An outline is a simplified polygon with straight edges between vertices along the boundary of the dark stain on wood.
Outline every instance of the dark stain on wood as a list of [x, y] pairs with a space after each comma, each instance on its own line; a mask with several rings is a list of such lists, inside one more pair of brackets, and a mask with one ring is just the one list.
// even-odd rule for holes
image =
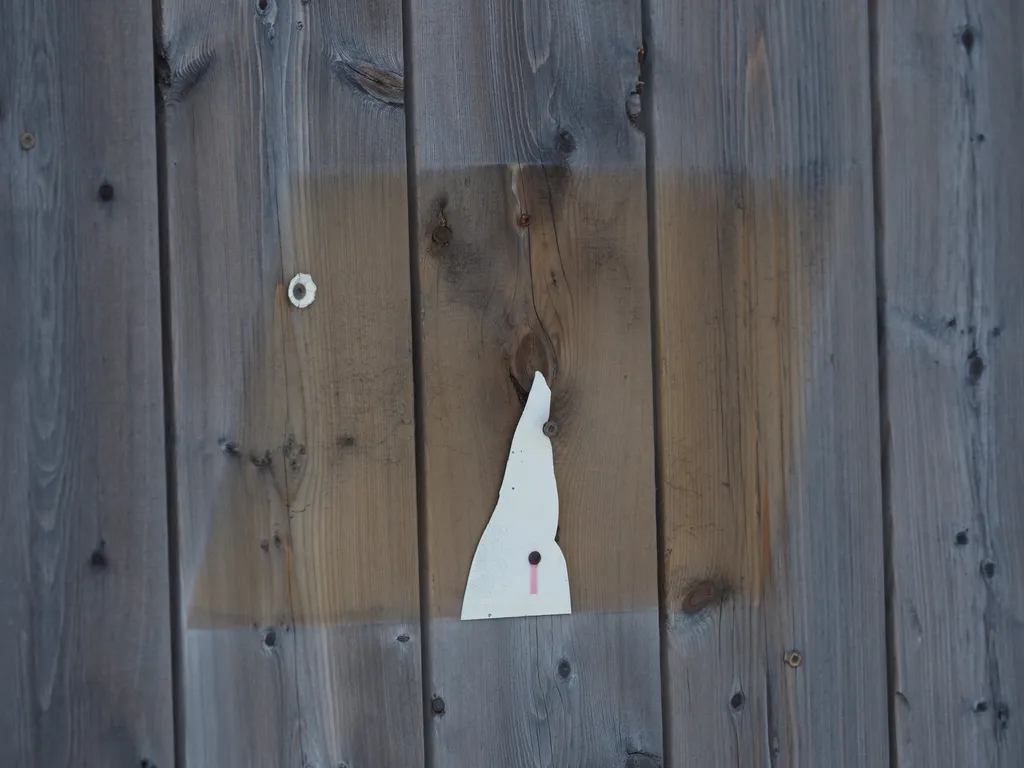
[[624, 768], [661, 768], [662, 764], [661, 758], [652, 753], [641, 751], [635, 751], [627, 754], [626, 760], [624, 764]]

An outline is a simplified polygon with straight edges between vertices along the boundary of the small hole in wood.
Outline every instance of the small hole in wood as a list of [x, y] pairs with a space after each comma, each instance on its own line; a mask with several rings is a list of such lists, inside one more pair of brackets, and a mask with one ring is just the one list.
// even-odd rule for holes
[[267, 10], [269, 0], [258, 0], [257, 5], [260, 11], [264, 11]]
[[105, 551], [105, 541], [101, 540], [90, 556], [90, 564], [93, 569], [98, 570], [104, 570], [108, 565], [108, 560]]
[[957, 532], [955, 536], [955, 544], [958, 546], [966, 546], [969, 540], [968, 535], [966, 530], [962, 530]]
[[972, 351], [969, 356], [968, 361], [968, 374], [972, 383], [977, 383], [980, 379], [985, 369], [984, 361], [976, 351]]
[[1004, 728], [1007, 726], [1010, 714], [1009, 706], [1005, 703], [1000, 703], [996, 709], [996, 717], [999, 724], [1000, 728]]
[[745, 698], [743, 692], [735, 692], [730, 699], [730, 706], [734, 711], [738, 711], [742, 709], [745, 702]]
[[990, 560], [986, 560], [981, 563], [981, 572], [985, 578], [990, 579], [994, 577], [996, 568], [995, 563]]
[[566, 659], [562, 659], [559, 663], [557, 669], [557, 673], [559, 677], [563, 679], [567, 679], [570, 675], [572, 670], [570, 663]]
[[99, 189], [99, 198], [104, 202], [109, 202], [113, 200], [114, 196], [114, 190], [111, 184], [107, 183], [103, 183]]
[[306, 290], [305, 286], [301, 283], [297, 283], [293, 288], [293, 295], [298, 301], [304, 298], [306, 294]]
[[263, 641], [265, 648], [269, 649], [273, 649], [276, 645], [276, 633], [274, 629], [270, 629], [265, 632], [264, 636]]
[[973, 48], [975, 41], [975, 35], [973, 29], [968, 26], [961, 31], [960, 40], [961, 44], [967, 53], [970, 54]]

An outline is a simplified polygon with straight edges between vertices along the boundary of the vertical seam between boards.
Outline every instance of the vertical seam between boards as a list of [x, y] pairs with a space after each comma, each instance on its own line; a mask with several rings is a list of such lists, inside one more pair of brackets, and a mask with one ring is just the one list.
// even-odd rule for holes
[[652, 21], [651, 0], [641, 0], [641, 43], [643, 54], [638, 78], [643, 82], [643, 99], [641, 103], [642, 125], [644, 130], [645, 178], [650, 307], [651, 362], [652, 384], [652, 424], [654, 449], [655, 525], [657, 560], [657, 624], [659, 655], [659, 674], [661, 713], [661, 756], [663, 766], [672, 766], [671, 721], [668, 657], [665, 533], [663, 502], [663, 455], [661, 413], [661, 338], [659, 322], [660, 313], [657, 247], [655, 139], [652, 99], [654, 93], [651, 42]]
[[417, 539], [421, 668], [421, 701], [423, 765], [427, 768], [434, 766], [432, 744], [429, 700], [431, 696], [431, 662], [429, 636], [429, 571], [427, 527], [427, 495], [426, 491], [424, 394], [421, 333], [421, 296], [418, 259], [419, 250], [416, 176], [413, 77], [413, 45], [412, 0], [401, 0], [402, 20], [404, 115], [406, 161], [410, 288], [410, 321], [414, 400], [414, 433]]
[[889, 764], [894, 768], [900, 764], [896, 726], [895, 700], [896, 684], [896, 648], [893, 598], [893, 528], [891, 494], [891, 461], [888, 434], [889, 415], [886, 319], [886, 298], [884, 244], [884, 201], [882, 119], [879, 74], [879, 13], [878, 0], [868, 0], [869, 85], [871, 121], [872, 189], [877, 327], [880, 462], [883, 538], [886, 672], [886, 692]]
[[183, 711], [184, 692], [181, 611], [177, 476], [176, 457], [176, 415], [174, 381], [174, 356], [172, 332], [172, 299], [169, 232], [166, 121], [166, 105], [156, 77], [164, 37], [162, 0], [152, 0], [151, 13], [153, 55], [156, 168], [158, 220], [158, 266], [160, 289], [160, 312], [162, 363], [162, 399], [164, 422], [165, 497], [166, 509], [172, 700], [172, 745], [174, 765], [178, 768], [185, 767], [185, 721]]

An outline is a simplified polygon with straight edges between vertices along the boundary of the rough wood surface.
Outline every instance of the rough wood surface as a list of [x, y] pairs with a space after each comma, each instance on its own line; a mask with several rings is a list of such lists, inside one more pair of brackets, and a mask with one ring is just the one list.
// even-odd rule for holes
[[157, 189], [152, 80], [151, 16], [148, 3], [125, 7], [113, 0], [74, 4], [45, 0], [18, 0], [5, 4], [0, 39], [0, 404], [0, 660], [0, 765], [24, 768], [53, 768], [57, 766], [174, 766], [161, 350]]
[[665, 664], [670, 766], [886, 766], [888, 758], [883, 572], [883, 519], [881, 510], [867, 5], [797, 1], [730, 4], [652, 0], [649, 100], [653, 106], [654, 227], [659, 343], [661, 470], [665, 557]]
[[1024, 758], [1024, 592], [1024, 471], [1024, 410], [1020, 392], [1024, 374], [1024, 190], [1021, 127], [1024, 123], [1024, 65], [1019, 44], [1024, 33], [1024, 7], [1012, 0], [988, 0], [969, 4], [920, 0], [879, 3], [876, 27], [884, 313], [884, 362], [888, 419], [885, 431], [891, 528], [894, 743], [898, 766], [1019, 766]]
[[[398, 2], [307, 3], [258, 0], [241, 4], [166, 0], [160, 29], [161, 79], [166, 148], [167, 221], [176, 442], [175, 456], [181, 600], [183, 747], [188, 766], [414, 766], [422, 763], [419, 607], [401, 8]], [[310, 273], [318, 288], [313, 305], [300, 310], [290, 303], [286, 286], [296, 272]]]
[[[414, 0], [411, 5], [418, 270], [421, 289], [422, 391], [428, 606], [428, 693], [442, 700], [428, 730], [428, 764], [448, 767], [621, 766], [661, 752], [652, 409], [644, 142], [626, 110], [638, 78], [641, 21], [639, 4], [561, 0], [553, 3], [438, 0]], [[535, 369], [551, 382], [554, 462], [560, 500], [560, 543], [568, 563], [573, 615], [460, 623], [459, 610], [474, 549], [493, 509], [513, 433]]]

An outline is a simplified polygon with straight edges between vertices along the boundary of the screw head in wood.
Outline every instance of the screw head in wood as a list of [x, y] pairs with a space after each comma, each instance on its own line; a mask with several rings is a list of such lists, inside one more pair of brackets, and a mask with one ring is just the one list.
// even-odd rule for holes
[[793, 668], [799, 667], [802, 663], [803, 658], [801, 652], [797, 650], [791, 650], [785, 654], [784, 659], [787, 665]]
[[445, 711], [445, 703], [441, 697], [435, 696], [432, 700], [430, 705], [432, 713], [436, 715], [442, 715]]
[[20, 138], [20, 145], [23, 150], [32, 150], [36, 144], [35, 135], [29, 132], [24, 132]]
[[316, 291], [316, 286], [310, 274], [300, 273], [294, 276], [290, 282], [288, 288], [288, 295], [289, 299], [293, 305], [299, 308], [305, 308], [311, 305], [315, 299]]
[[558, 433], [558, 426], [556, 422], [548, 420], [543, 426], [542, 430], [545, 436], [549, 438], [555, 437]]

